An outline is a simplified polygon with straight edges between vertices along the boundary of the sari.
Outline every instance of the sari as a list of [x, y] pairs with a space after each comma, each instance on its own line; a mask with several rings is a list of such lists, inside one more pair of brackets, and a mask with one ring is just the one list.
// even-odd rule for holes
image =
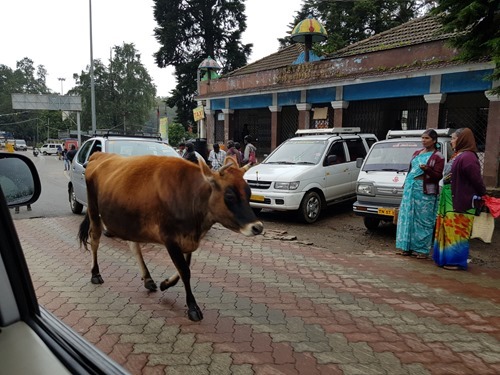
[[433, 248], [433, 258], [435, 262], [439, 267], [448, 266], [456, 266], [467, 270], [467, 261], [469, 253], [469, 239], [471, 234], [475, 210], [471, 209], [465, 213], [461, 213], [453, 211], [453, 206], [451, 188], [451, 184], [445, 184], [442, 189], [441, 194], [436, 222], [436, 229]]
[[412, 251], [424, 255], [429, 255], [432, 244], [434, 227], [437, 211], [437, 195], [424, 194], [423, 183], [423, 179], [416, 179], [424, 173], [419, 167], [420, 163], [425, 165], [434, 152], [430, 151], [418, 155], [413, 158], [411, 162], [411, 168], [405, 180], [403, 195], [399, 211], [397, 226], [396, 241], [396, 247], [406, 252]]

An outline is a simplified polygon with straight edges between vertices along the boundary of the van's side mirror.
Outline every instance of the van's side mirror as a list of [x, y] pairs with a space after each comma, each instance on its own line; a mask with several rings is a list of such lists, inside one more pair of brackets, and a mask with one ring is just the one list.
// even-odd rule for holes
[[356, 161], [356, 168], [361, 168], [362, 164], [364, 159], [360, 157], [361, 158], [357, 158]]
[[332, 165], [337, 163], [337, 155], [329, 155], [327, 158], [327, 163], [328, 165]]

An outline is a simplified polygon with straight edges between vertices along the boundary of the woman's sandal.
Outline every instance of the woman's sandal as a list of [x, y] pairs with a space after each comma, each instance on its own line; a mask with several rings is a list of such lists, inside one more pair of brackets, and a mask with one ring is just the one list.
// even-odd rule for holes
[[428, 256], [424, 254], [418, 254], [417, 256], [416, 254], [416, 259], [428, 259]]
[[461, 268], [457, 266], [448, 266], [446, 265], [442, 267], [443, 269], [450, 270], [461, 270]]

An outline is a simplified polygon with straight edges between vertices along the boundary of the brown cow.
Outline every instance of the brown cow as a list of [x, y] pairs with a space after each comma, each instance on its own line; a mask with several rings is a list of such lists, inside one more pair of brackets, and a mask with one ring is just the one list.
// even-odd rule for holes
[[185, 287], [189, 320], [198, 321], [202, 319], [203, 315], [196, 302], [190, 287], [190, 265], [191, 255], [199, 246], [200, 241], [216, 221], [227, 228], [248, 236], [259, 235], [263, 230], [263, 225], [256, 217], [249, 205], [250, 189], [243, 178], [246, 168], [238, 168], [235, 160], [230, 157], [226, 159], [225, 165], [217, 172], [211, 171], [205, 163], [201, 162], [197, 165], [181, 158], [158, 156], [146, 156], [124, 157], [114, 154], [96, 152], [89, 160], [86, 170], [86, 177], [88, 204], [86, 216], [79, 229], [79, 243], [86, 248], [89, 237], [92, 253], [92, 272], [91, 282], [95, 284], [103, 283], [97, 260], [97, 252], [103, 226], [117, 237], [127, 240], [131, 249], [135, 254], [141, 269], [144, 286], [151, 291], [156, 291], [157, 287], [144, 262], [139, 243], [159, 243], [165, 246], [177, 270], [175, 275], [161, 282], [160, 287], [162, 291], [176, 284], [180, 275]]

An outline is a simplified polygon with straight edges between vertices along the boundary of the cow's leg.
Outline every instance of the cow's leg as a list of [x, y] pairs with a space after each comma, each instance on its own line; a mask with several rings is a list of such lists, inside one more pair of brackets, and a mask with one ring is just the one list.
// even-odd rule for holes
[[92, 254], [92, 258], [91, 281], [94, 284], [101, 284], [104, 282], [100, 274], [97, 258], [97, 253], [100, 241], [101, 232], [102, 232], [100, 224], [96, 225], [91, 221], [90, 232], [90, 242]]
[[[186, 302], [188, 309], [188, 318], [193, 321], [199, 321], [203, 319], [203, 315], [201, 310], [198, 306], [196, 302], [195, 298], [192, 292], [190, 282], [190, 276], [191, 276], [189, 264], [187, 257], [184, 256], [180, 247], [176, 244], [169, 244], [167, 249], [174, 264], [177, 269], [178, 273], [184, 284], [186, 296]], [[160, 290], [164, 290], [166, 282], [164, 280], [160, 286]]]
[[[180, 279], [179, 272], [176, 272], [176, 273], [163, 281], [160, 285], [160, 289], [163, 291], [171, 287], [176, 285]], [[191, 260], [192, 253], [187, 253], [189, 254], [184, 254], [184, 257], [189, 268]]]
[[144, 261], [139, 243], [135, 242], [128, 241], [129, 247], [134, 254], [141, 270], [142, 278], [144, 282], [144, 287], [151, 291], [157, 291], [157, 285], [151, 277], [150, 273]]
[[97, 258], [97, 253], [99, 245], [102, 232], [102, 224], [98, 209], [96, 204], [92, 204], [89, 198], [89, 205], [87, 209], [87, 214], [90, 220], [89, 227], [89, 233], [92, 256], [91, 283], [96, 284], [101, 284], [104, 282], [100, 274]]

